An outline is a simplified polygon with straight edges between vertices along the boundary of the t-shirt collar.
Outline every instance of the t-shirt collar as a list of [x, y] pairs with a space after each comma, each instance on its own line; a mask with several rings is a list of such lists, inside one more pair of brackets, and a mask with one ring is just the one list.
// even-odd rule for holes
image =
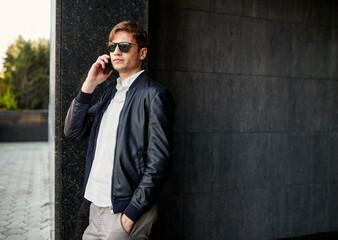
[[118, 90], [122, 88], [129, 88], [131, 85], [139, 75], [143, 72], [145, 71], [143, 70], [140, 71], [123, 80], [121, 84], [120, 77], [118, 77], [116, 81], [117, 81], [116, 89]]

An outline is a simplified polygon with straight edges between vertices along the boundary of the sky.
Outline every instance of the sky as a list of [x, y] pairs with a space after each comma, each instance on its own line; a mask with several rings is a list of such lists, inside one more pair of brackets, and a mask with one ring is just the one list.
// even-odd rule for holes
[[0, 0], [0, 72], [3, 64], [3, 59], [6, 55], [5, 53], [8, 47], [14, 42], [17, 37], [21, 34], [25, 40], [36, 40], [40, 38], [50, 39], [50, 4], [51, 0]]

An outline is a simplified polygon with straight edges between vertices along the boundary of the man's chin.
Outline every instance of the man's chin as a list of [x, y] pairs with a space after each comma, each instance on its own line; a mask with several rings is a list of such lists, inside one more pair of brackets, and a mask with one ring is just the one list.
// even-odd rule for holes
[[114, 66], [114, 68], [117, 72], [121, 73], [119, 72], [123, 72], [123, 68], [118, 66]]
[[114, 66], [113, 64], [114, 69], [119, 72], [119, 71], [123, 71], [124, 69], [124, 67], [123, 66], [119, 64], [115, 64]]

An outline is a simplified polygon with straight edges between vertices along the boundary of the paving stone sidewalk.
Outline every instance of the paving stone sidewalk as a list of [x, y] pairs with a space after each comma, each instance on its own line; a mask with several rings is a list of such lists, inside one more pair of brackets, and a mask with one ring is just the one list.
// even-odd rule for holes
[[0, 143], [0, 240], [4, 239], [9, 240], [41, 240], [51, 239], [52, 222], [50, 204], [50, 186], [48, 153], [49, 149], [47, 142], [29, 142], [27, 143]]

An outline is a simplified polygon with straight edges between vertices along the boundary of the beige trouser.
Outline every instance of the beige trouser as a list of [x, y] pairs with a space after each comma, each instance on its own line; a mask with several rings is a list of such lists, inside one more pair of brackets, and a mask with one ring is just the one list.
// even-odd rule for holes
[[142, 217], [137, 221], [129, 234], [124, 229], [121, 224], [122, 213], [112, 214], [109, 207], [99, 207], [91, 203], [90, 207], [90, 211], [89, 224], [85, 231], [82, 240], [141, 240], [148, 239], [153, 224], [156, 220], [157, 216], [157, 206], [152, 207], [149, 211], [142, 215]]

